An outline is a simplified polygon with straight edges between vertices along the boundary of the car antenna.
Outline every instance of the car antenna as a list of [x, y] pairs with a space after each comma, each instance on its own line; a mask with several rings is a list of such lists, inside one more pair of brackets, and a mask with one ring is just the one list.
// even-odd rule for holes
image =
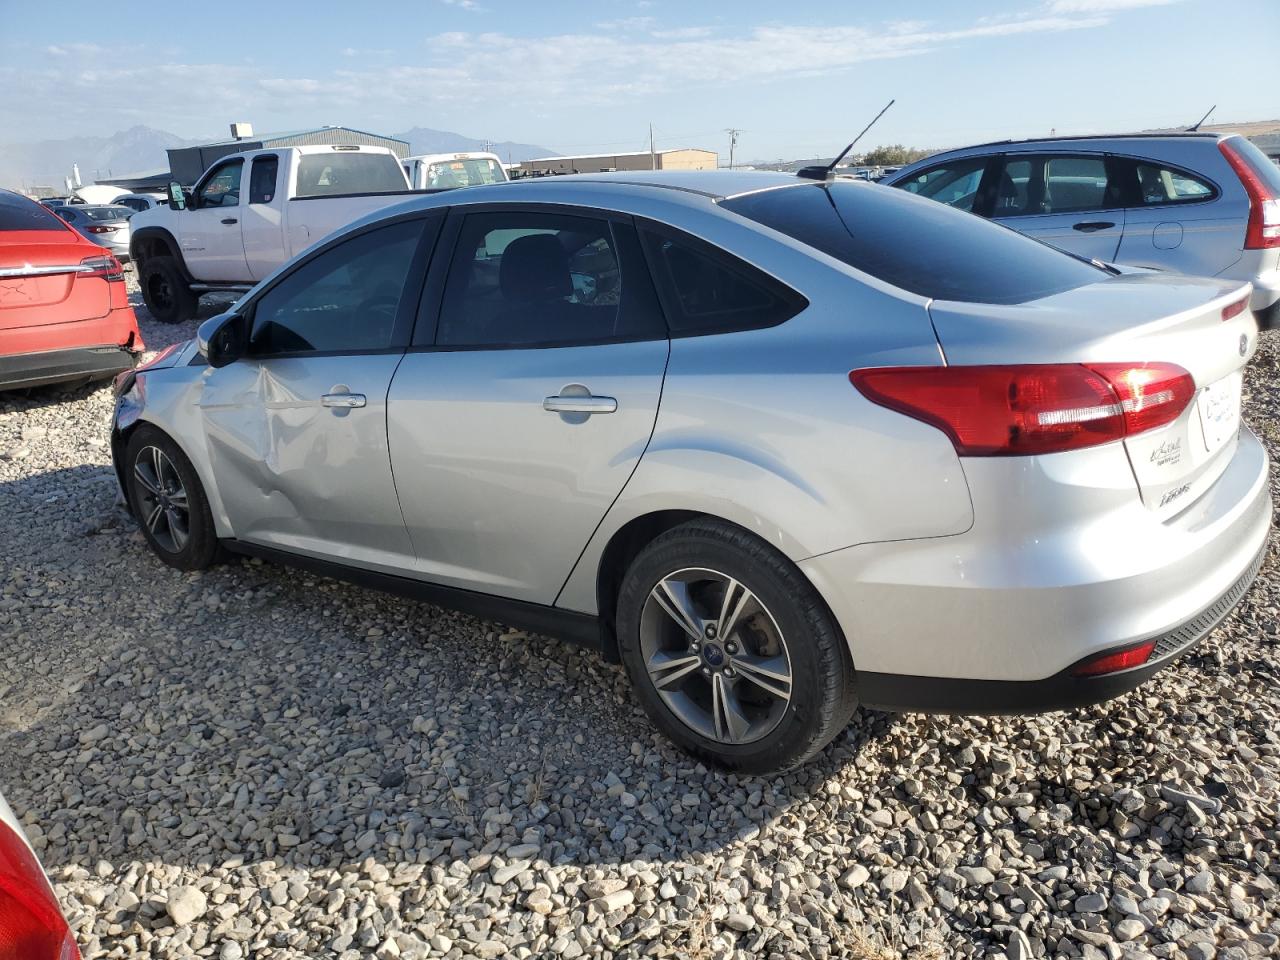
[[826, 181], [834, 179], [834, 169], [852, 150], [857, 143], [896, 101], [892, 99], [828, 166], [818, 165], [805, 167], [797, 171], [797, 176], [808, 179]]
[[1188, 128], [1186, 132], [1197, 132], [1199, 128], [1208, 118], [1216, 108], [1216, 103], [1197, 122]]

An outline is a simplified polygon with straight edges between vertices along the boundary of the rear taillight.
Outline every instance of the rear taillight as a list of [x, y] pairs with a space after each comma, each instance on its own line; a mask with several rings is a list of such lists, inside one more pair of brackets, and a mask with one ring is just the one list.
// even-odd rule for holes
[[871, 401], [937, 427], [949, 436], [958, 454], [965, 456], [1008, 456], [1045, 454], [1089, 447], [1121, 439], [1175, 421], [1195, 395], [1192, 375], [1174, 364], [1054, 364], [1038, 365], [868, 368], [849, 373], [852, 384]]
[[83, 277], [96, 277], [105, 279], [109, 281], [124, 281], [123, 265], [113, 256], [108, 254], [83, 259], [80, 266], [79, 275]]
[[1157, 641], [1151, 640], [1123, 650], [1101, 654], [1082, 661], [1071, 669], [1071, 675], [1078, 677], [1093, 677], [1122, 671], [1145, 664], [1151, 656]]
[[1249, 198], [1250, 209], [1244, 245], [1244, 249], [1267, 249], [1280, 247], [1280, 200], [1262, 179], [1245, 157], [1235, 150], [1229, 140], [1219, 143], [1220, 150], [1237, 175]]
[[62, 915], [57, 902], [37, 861], [20, 837], [4, 823], [0, 823], [0, 960], [80, 960], [80, 955], [69, 927]]
[[113, 232], [120, 228], [113, 226], [109, 226], [95, 225], [87, 228], [89, 233], [98, 234], [103, 234]]

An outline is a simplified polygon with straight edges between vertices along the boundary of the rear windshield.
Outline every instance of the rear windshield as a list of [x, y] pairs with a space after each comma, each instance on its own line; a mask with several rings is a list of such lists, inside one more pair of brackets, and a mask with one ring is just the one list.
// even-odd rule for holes
[[1108, 278], [1108, 272], [985, 219], [892, 188], [848, 180], [775, 189], [721, 201], [726, 209], [772, 228], [898, 288], [929, 298], [980, 303], [1013, 304], [1037, 299]]
[[126, 219], [132, 216], [136, 211], [128, 207], [122, 206], [109, 206], [105, 207], [89, 208], [84, 211], [92, 220], [113, 220]]
[[0, 190], [0, 231], [60, 231], [65, 229], [62, 222], [45, 206], [16, 194]]
[[343, 194], [406, 191], [406, 185], [399, 161], [392, 154], [382, 154], [337, 151], [330, 153], [303, 154], [299, 162], [295, 197], [307, 197]]
[[1228, 137], [1227, 142], [1235, 153], [1246, 163], [1270, 190], [1273, 196], [1280, 196], [1280, 166], [1271, 160], [1256, 144], [1241, 136]]
[[490, 158], [472, 158], [468, 159], [436, 162], [428, 165], [426, 183], [426, 188], [449, 188], [503, 182], [505, 177], [499, 165]]

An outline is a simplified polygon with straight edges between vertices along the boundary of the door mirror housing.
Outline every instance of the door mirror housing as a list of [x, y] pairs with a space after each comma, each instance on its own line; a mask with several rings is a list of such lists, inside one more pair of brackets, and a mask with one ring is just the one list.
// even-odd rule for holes
[[210, 318], [201, 324], [197, 332], [197, 343], [199, 351], [213, 368], [219, 368], [229, 365], [245, 355], [247, 351], [249, 326], [247, 317], [233, 312], [229, 312]]
[[169, 181], [168, 188], [169, 205], [172, 209], [179, 210], [183, 210], [187, 208], [187, 200], [186, 195], [181, 184], [176, 181]]

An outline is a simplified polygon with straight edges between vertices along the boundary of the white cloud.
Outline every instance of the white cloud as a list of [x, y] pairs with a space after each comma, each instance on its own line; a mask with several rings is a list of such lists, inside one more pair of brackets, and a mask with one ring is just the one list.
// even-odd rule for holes
[[1097, 13], [1108, 14], [1133, 9], [1171, 5], [1183, 0], [1050, 0], [1048, 7], [1049, 12], [1054, 14]]

